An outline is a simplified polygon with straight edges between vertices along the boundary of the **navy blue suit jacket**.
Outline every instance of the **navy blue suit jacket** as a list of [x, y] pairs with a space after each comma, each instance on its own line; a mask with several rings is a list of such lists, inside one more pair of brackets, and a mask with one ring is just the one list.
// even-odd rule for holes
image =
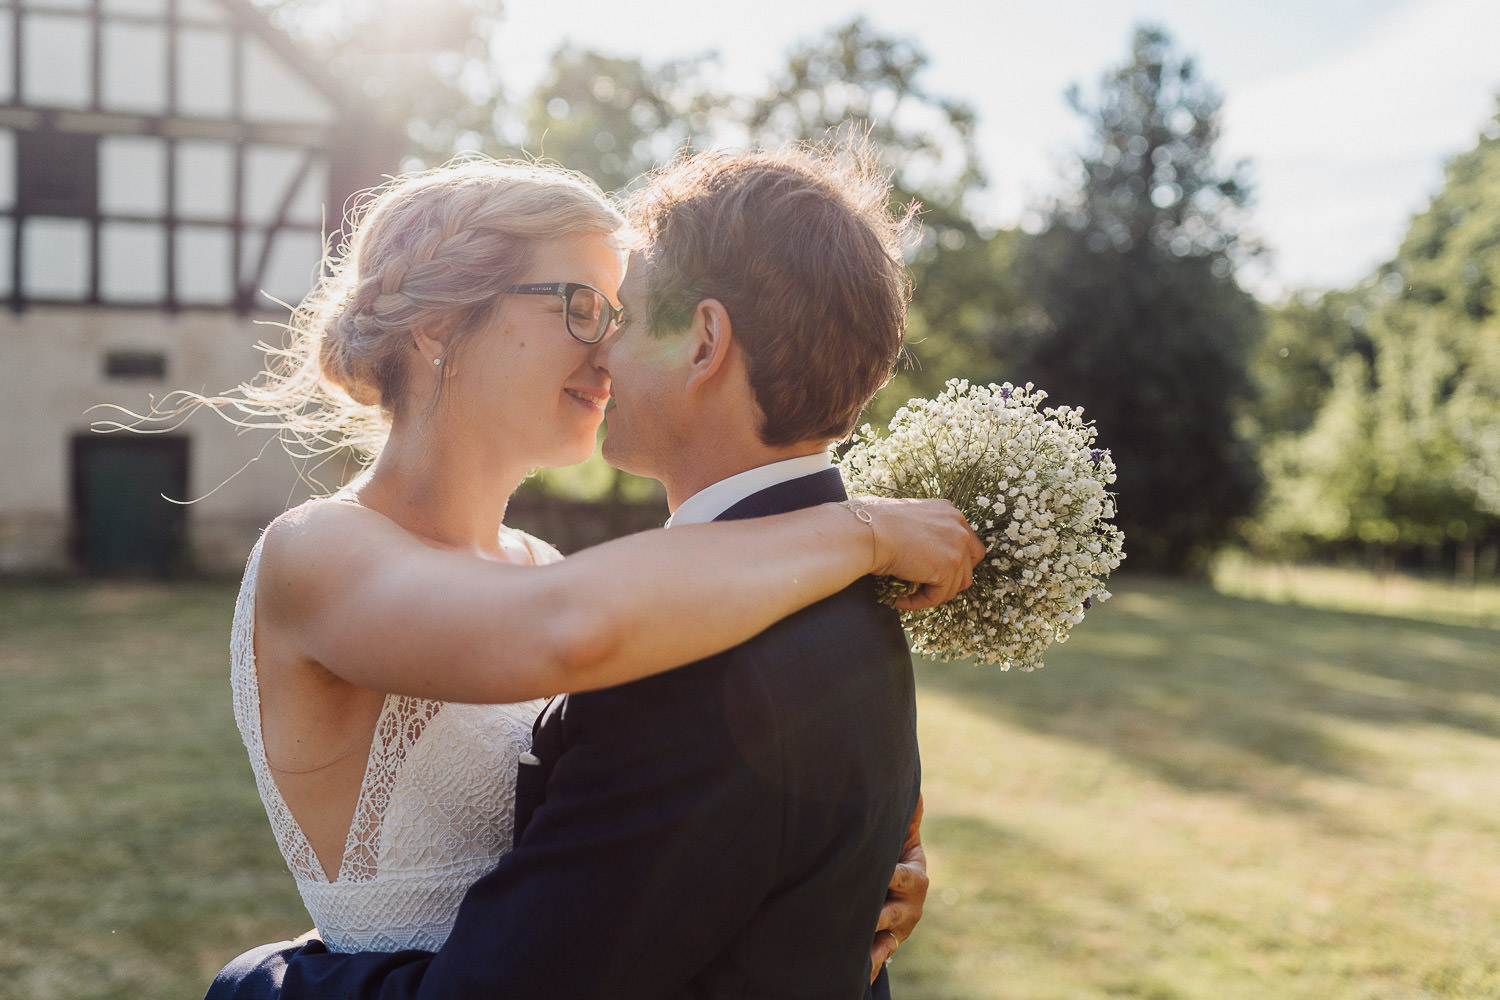
[[[522, 766], [518, 789], [516, 846], [465, 896], [450, 938], [438, 952], [333, 955], [316, 942], [295, 952], [270, 946], [247, 953], [221, 973], [208, 998], [578, 998], [661, 1000], [716, 997], [827, 1000], [856, 1000], [866, 994], [869, 946], [891, 871], [898, 858], [919, 791], [913, 682], [905, 638], [895, 614], [877, 603], [868, 578], [774, 625], [742, 646], [676, 670], [618, 687], [556, 699], [536, 725], [533, 753], [540, 763]], [[761, 516], [845, 497], [837, 473], [831, 470], [769, 488], [725, 512], [723, 519]]]

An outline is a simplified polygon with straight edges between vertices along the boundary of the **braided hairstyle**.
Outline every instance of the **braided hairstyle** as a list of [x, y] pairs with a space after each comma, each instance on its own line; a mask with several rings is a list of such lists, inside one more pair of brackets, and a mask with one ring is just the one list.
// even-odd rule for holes
[[[269, 358], [265, 372], [232, 394], [205, 401], [239, 425], [275, 426], [293, 457], [311, 457], [350, 447], [365, 462], [373, 459], [386, 439], [392, 420], [406, 404], [414, 331], [428, 326], [448, 326], [450, 349], [489, 320], [500, 298], [499, 290], [518, 281], [538, 248], [557, 239], [580, 235], [620, 233], [624, 220], [591, 179], [555, 166], [472, 157], [426, 171], [403, 174], [356, 197], [347, 216], [348, 242], [327, 258], [324, 277], [291, 314], [286, 347], [260, 346]], [[224, 404], [246, 416], [225, 415]]]

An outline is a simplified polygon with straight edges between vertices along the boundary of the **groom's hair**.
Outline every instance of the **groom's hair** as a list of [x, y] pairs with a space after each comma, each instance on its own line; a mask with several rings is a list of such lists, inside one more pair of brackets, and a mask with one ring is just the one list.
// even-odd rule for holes
[[913, 221], [915, 204], [897, 217], [889, 207], [890, 183], [867, 144], [848, 143], [748, 153], [702, 153], [686, 156], [656, 174], [632, 199], [627, 212], [651, 267], [646, 301], [648, 329], [657, 333], [686, 327], [700, 300], [717, 299], [729, 314], [735, 341], [745, 353], [750, 384], [761, 413], [760, 439], [770, 446], [843, 438], [853, 429], [866, 402], [890, 378], [900, 357], [911, 285], [902, 257], [902, 242]]

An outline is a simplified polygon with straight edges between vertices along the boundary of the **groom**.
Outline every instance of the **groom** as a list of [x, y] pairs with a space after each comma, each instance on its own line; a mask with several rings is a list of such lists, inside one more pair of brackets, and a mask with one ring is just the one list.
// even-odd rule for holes
[[[489, 998], [859, 998], [869, 983], [871, 937], [919, 799], [912, 668], [901, 626], [866, 581], [789, 617], [740, 647], [677, 670], [619, 687], [556, 699], [540, 719], [517, 786], [516, 847], [464, 897], [452, 934], [438, 953], [331, 955], [315, 942], [298, 952], [250, 953], [223, 971], [210, 996]], [[689, 158], [663, 173], [637, 198], [632, 215], [645, 244], [632, 257], [619, 296], [628, 318], [597, 350], [595, 363], [612, 381], [614, 396], [603, 451], [610, 463], [665, 484], [673, 524], [768, 515], [847, 497], [826, 448], [851, 430], [866, 400], [888, 379], [900, 352], [909, 287], [884, 184], [865, 168], [836, 168], [832, 158], [791, 152]]]

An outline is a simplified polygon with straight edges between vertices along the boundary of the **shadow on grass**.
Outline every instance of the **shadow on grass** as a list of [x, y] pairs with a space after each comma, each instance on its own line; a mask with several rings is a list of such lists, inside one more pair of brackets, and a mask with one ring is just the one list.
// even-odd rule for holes
[[1351, 723], [1374, 727], [1439, 726], [1489, 738], [1500, 737], [1500, 631], [1319, 610], [1227, 597], [1191, 584], [1129, 577], [1118, 584], [1115, 598], [1091, 611], [1067, 644], [1051, 648], [1046, 668], [1028, 675], [959, 663], [921, 662], [918, 672], [925, 688], [952, 694], [1012, 724], [1098, 746], [1185, 789], [1245, 792], [1294, 809], [1304, 805], [1295, 790], [1299, 773], [1380, 780], [1381, 755], [1351, 733]]
[[974, 1000], [973, 985], [1005, 979], [996, 973], [1024, 957], [1039, 954], [1066, 961], [1077, 929], [1076, 916], [1068, 911], [1068, 900], [1091, 897], [1101, 889], [1095, 872], [1018, 832], [976, 816], [929, 816], [922, 833], [928, 842], [944, 844], [939, 882], [944, 888], [929, 895], [920, 931], [903, 947], [892, 969], [893, 994], [936, 1000]]
[[[938, 889], [929, 897], [920, 929], [901, 950], [893, 974], [893, 994], [935, 1000], [959, 1000], [1040, 995], [1175, 998], [1195, 995], [1191, 988], [1179, 990], [1152, 967], [1160, 964], [1153, 952], [1180, 947], [1173, 937], [1187, 920], [1206, 917], [1186, 913], [1159, 890], [1146, 891], [1112, 871], [1090, 865], [1044, 841], [975, 815], [934, 815], [924, 823], [924, 838], [943, 847], [935, 859]], [[1101, 829], [1099, 836], [1129, 836], [1124, 828], [1116, 834]], [[1240, 929], [1230, 926], [1224, 932], [1235, 938]]]

